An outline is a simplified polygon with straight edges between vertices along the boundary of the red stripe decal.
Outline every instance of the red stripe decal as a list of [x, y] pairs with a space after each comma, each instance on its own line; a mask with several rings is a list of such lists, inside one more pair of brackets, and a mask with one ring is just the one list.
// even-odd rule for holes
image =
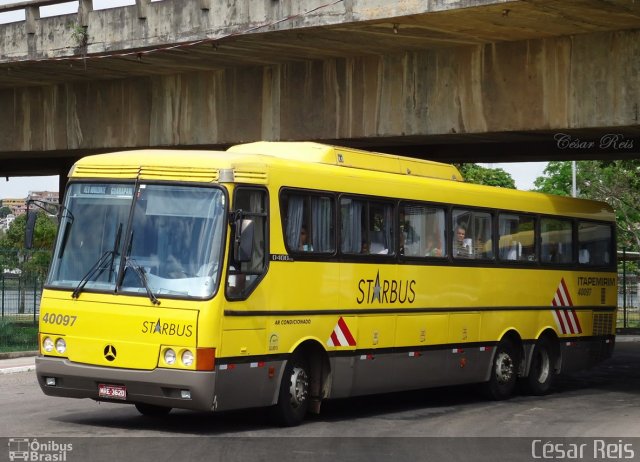
[[563, 334], [565, 334], [567, 333], [567, 329], [562, 315], [562, 310], [558, 309], [555, 310], [557, 318], [560, 324], [561, 329]]
[[561, 280], [561, 284], [563, 288], [563, 293], [568, 303], [568, 306], [573, 306], [572, 299], [571, 301], [570, 293], [568, 289], [565, 281], [563, 277]]
[[338, 319], [338, 324], [343, 334], [347, 341], [349, 346], [355, 346], [356, 342], [349, 329], [346, 323], [342, 317], [340, 317], [339, 321]]
[[575, 333], [582, 333], [582, 330], [580, 322], [576, 311], [572, 309], [571, 311], [572, 311], [573, 316], [578, 332]]

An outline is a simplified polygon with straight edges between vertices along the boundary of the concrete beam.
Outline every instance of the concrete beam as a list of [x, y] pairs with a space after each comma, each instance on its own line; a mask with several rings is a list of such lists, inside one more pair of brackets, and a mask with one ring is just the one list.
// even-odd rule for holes
[[399, 145], [466, 136], [480, 141], [486, 136], [511, 138], [513, 134], [546, 133], [549, 138], [557, 131], [598, 129], [605, 132], [623, 127], [639, 129], [640, 79], [640, 30], [624, 31], [377, 56], [365, 56], [113, 80], [0, 90], [0, 152], [87, 151], [154, 146], [219, 146], [260, 139], [331, 140], [351, 144], [364, 140], [397, 140]]
[[93, 11], [93, 0], [80, 0], [79, 4], [78, 13], [78, 20], [77, 24], [81, 27], [88, 28], [89, 24], [89, 13]]
[[40, 14], [39, 7], [30, 6], [25, 9], [25, 27], [26, 33], [30, 35], [35, 34], [36, 30], [36, 23], [40, 18]]
[[[359, 53], [374, 53], [402, 49], [410, 50], [438, 46], [454, 46], [526, 39], [635, 28], [640, 27], [640, 4], [621, 0], [581, 0], [559, 7], [556, 0], [523, 1], [519, 0], [345, 0], [341, 1], [321, 0], [254, 0], [247, 2], [201, 0], [167, 0], [152, 3], [148, 0], [137, 0], [134, 5], [96, 11], [86, 16], [90, 2], [82, 1], [79, 14], [40, 19], [42, 31], [33, 51], [25, 48], [25, 29], [21, 23], [0, 24], [0, 35], [7, 39], [0, 41], [0, 63], [8, 58], [13, 61], [36, 60], [78, 56], [77, 48], [71, 44], [60, 24], [79, 22], [90, 31], [86, 52], [87, 56], [131, 50], [145, 49], [209, 39], [254, 38], [249, 53], [239, 53], [246, 59], [265, 59], [257, 48], [266, 41], [260, 34], [279, 32], [285, 35], [286, 55], [301, 47], [300, 56], [326, 57], [328, 51], [336, 55]], [[0, 6], [0, 12], [60, 3], [64, 0], [41, 0]], [[297, 33], [306, 34], [310, 43], [292, 43]], [[275, 45], [283, 37], [273, 35]], [[143, 28], [140, 24], [141, 18], [146, 21]]]
[[136, 0], [136, 7], [138, 19], [147, 19], [148, 17], [150, 8], [149, 7], [151, 3], [151, 0]]

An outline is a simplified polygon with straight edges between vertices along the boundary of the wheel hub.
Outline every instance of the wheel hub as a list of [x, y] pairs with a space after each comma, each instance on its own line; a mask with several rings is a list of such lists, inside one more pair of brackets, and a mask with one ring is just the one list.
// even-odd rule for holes
[[496, 359], [496, 377], [499, 383], [507, 383], [512, 380], [514, 373], [514, 364], [512, 358], [508, 354], [504, 352], [500, 352]]
[[307, 399], [309, 391], [309, 382], [308, 377], [304, 369], [299, 367], [294, 367], [291, 375], [290, 396], [291, 405], [296, 408], [304, 404]]

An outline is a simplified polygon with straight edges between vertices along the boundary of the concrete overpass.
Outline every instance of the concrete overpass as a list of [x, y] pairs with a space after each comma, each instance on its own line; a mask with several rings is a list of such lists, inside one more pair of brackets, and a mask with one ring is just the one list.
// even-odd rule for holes
[[640, 149], [640, 2], [620, 0], [387, 0], [138, 0], [130, 6], [94, 11], [91, 0], [80, 0], [77, 14], [40, 18], [40, 7], [62, 3], [58, 0], [39, 0], [0, 7], [0, 11], [25, 10], [25, 20], [0, 26], [0, 175], [65, 173], [73, 160], [88, 153], [153, 146], [215, 148], [253, 140], [316, 140], [447, 161], [499, 161], [637, 157]]

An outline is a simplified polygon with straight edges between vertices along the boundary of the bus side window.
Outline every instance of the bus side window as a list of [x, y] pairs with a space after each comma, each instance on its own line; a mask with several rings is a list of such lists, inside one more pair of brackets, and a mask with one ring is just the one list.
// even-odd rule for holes
[[393, 224], [393, 208], [390, 204], [374, 202], [369, 202], [369, 217], [368, 232], [370, 245], [369, 250], [370, 254], [386, 255], [394, 253]]
[[366, 202], [354, 198], [344, 197], [340, 199], [341, 226], [340, 233], [340, 248], [342, 253], [347, 254], [353, 254], [368, 253], [368, 240], [363, 225], [364, 216], [366, 216]]
[[305, 254], [312, 253], [320, 253], [329, 254], [335, 252], [335, 236], [334, 231], [335, 203], [333, 197], [327, 195], [306, 193], [290, 191], [285, 191], [281, 197], [281, 205], [283, 228], [286, 247], [288, 252]]
[[492, 228], [492, 217], [490, 213], [472, 210], [454, 209], [452, 216], [453, 221], [452, 225], [453, 235], [453, 257], [460, 258], [493, 259]]
[[402, 203], [400, 210], [400, 231], [399, 242], [400, 246], [399, 251], [400, 255], [413, 258], [432, 257], [446, 257], [445, 223], [445, 213], [444, 209], [417, 204], [406, 204]]
[[541, 258], [542, 262], [559, 264], [566, 263], [571, 263], [573, 260], [572, 247], [572, 224], [570, 220], [550, 218], [541, 218]]
[[531, 262], [535, 261], [535, 218], [531, 216], [525, 215], [501, 213], [498, 220], [499, 240], [499, 259], [503, 261], [512, 261]]
[[612, 251], [612, 227], [608, 224], [604, 224], [581, 221], [578, 225], [578, 233], [579, 249], [578, 260], [580, 264], [589, 265], [610, 265], [610, 254]]
[[236, 262], [233, 257], [233, 246], [236, 232], [234, 223], [230, 223], [231, 229], [231, 242], [228, 275], [226, 287], [227, 297], [231, 299], [244, 299], [254, 290], [266, 270], [268, 253], [267, 242], [267, 192], [259, 188], [240, 187], [236, 190], [233, 205], [233, 210], [243, 210], [243, 216], [253, 221], [253, 243], [251, 256], [248, 261]]
[[340, 199], [341, 225], [340, 235], [341, 241], [340, 247], [343, 254], [374, 255], [391, 255], [395, 254], [394, 236], [393, 207], [391, 203], [364, 200], [345, 196]]

